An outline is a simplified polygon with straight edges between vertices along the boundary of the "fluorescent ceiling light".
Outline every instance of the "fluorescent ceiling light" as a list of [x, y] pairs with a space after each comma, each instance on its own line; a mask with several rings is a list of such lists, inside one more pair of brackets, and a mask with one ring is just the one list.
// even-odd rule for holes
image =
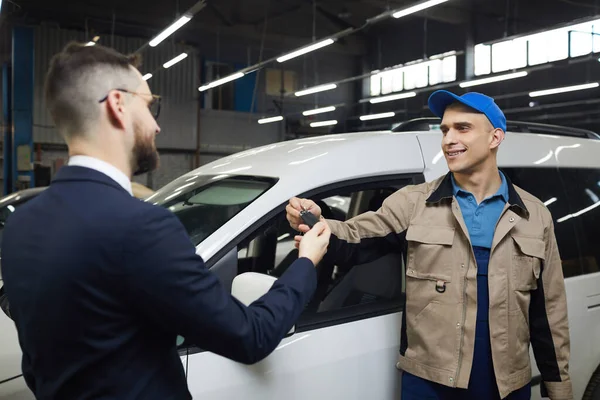
[[283, 116], [277, 116], [275, 117], [271, 117], [258, 120], [258, 123], [261, 124], [271, 123], [281, 121], [284, 119]]
[[328, 39], [321, 41], [305, 47], [280, 57], [276, 59], [280, 63], [284, 62], [302, 55], [316, 50], [332, 44], [335, 42], [333, 39]]
[[375, 104], [385, 102], [414, 97], [416, 96], [416, 92], [406, 92], [408, 93], [403, 93], [395, 95], [385, 96], [377, 98], [370, 99], [370, 103]]
[[310, 126], [314, 128], [315, 127], [320, 127], [336, 125], [339, 122], [336, 120], [330, 120], [326, 121], [323, 121], [311, 123]]
[[413, 6], [406, 8], [395, 13], [393, 15], [394, 18], [399, 18], [418, 12], [443, 3], [449, 0], [429, 0]]
[[149, 42], [150, 47], [155, 47], [172, 34], [192, 19], [190, 16], [185, 15], [171, 25]]
[[186, 58], [187, 58], [188, 54], [187, 53], [183, 53], [169, 61], [164, 64], [163, 63], [163, 67], [166, 69], [169, 68], [179, 62]]
[[508, 74], [497, 76], [486, 78], [476, 80], [460, 83], [459, 87], [464, 88], [481, 85], [496, 82], [514, 79], [524, 77], [528, 75], [528, 72], [524, 71], [521, 72]]
[[557, 198], [555, 197], [553, 197], [551, 198], [545, 202], [544, 203], [545, 206], [548, 206], [553, 203], [557, 201]]
[[88, 46], [94, 46], [96, 43], [93, 41], [88, 42], [85, 46], [87, 47]]
[[395, 112], [387, 112], [385, 113], [373, 114], [360, 116], [360, 121], [365, 121], [379, 119], [394, 117], [395, 116]]
[[212, 82], [206, 85], [199, 87], [198, 91], [205, 91], [212, 88], [229, 82], [240, 78], [246, 75], [242, 72], [238, 72], [236, 73], [231, 75]]
[[327, 85], [323, 85], [311, 88], [296, 92], [295, 96], [299, 97], [302, 96], [319, 92], [330, 90], [337, 88], [337, 84], [325, 84]]
[[143, 79], [147, 81], [148, 79], [152, 78], [153, 75], [150, 73], [148, 73], [144, 75], [143, 78]]
[[566, 87], [551, 89], [532, 92], [530, 93], [530, 97], [536, 97], [555, 94], [569, 92], [582, 90], [596, 88], [600, 85], [597, 81], [596, 83], [585, 84]]
[[327, 107], [310, 110], [304, 111], [303, 114], [305, 116], [315, 115], [318, 114], [335, 111], [337, 107], [331, 106]]

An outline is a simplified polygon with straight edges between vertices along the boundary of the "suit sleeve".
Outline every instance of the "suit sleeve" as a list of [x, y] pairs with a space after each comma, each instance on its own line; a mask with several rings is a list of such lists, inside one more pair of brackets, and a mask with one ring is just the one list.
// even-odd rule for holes
[[248, 307], [242, 304], [224, 289], [217, 277], [207, 269], [179, 220], [171, 212], [157, 207], [139, 218], [127, 239], [136, 244], [127, 247], [125, 260], [128, 271], [127, 284], [127, 299], [137, 312], [166, 331], [181, 335], [194, 342], [197, 346], [241, 363], [250, 364], [260, 361], [274, 350], [296, 321], [311, 297], [316, 287], [316, 273], [312, 262], [306, 258], [300, 258], [277, 280], [269, 292]]
[[548, 397], [552, 400], [573, 400], [572, 385], [568, 370], [570, 351], [570, 343], [566, 294], [561, 261], [554, 232], [554, 226], [551, 218], [545, 233], [546, 248], [545, 253], [545, 260], [542, 271], [538, 280], [538, 288], [531, 292], [530, 313], [530, 337], [537, 365], [542, 375], [542, 397]]
[[345, 222], [327, 220], [327, 224], [331, 227], [332, 233], [330, 244], [326, 257], [338, 265], [346, 267], [373, 261], [391, 252], [400, 252], [403, 248], [406, 237], [406, 232], [409, 222], [409, 216], [412, 206], [406, 194], [405, 190], [401, 189], [387, 198], [380, 209], [375, 212], [370, 211], [355, 217]]

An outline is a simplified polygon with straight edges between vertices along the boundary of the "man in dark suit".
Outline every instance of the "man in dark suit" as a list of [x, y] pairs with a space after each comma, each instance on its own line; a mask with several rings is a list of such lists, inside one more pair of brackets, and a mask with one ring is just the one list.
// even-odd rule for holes
[[87, 47], [71, 43], [52, 60], [46, 83], [46, 100], [57, 128], [67, 141], [70, 157], [69, 165], [61, 168], [48, 189], [15, 212], [7, 222], [2, 243], [2, 275], [23, 353], [22, 369], [27, 383], [38, 399], [190, 399], [183, 367], [176, 346], [176, 335], [182, 335], [200, 347], [242, 363], [255, 363], [271, 353], [293, 325], [312, 295], [316, 285], [315, 266], [325, 254], [330, 232], [322, 223], [304, 237], [298, 259], [262, 298], [247, 307], [231, 296], [205, 267], [179, 220], [168, 210], [134, 199], [131, 190], [131, 176], [157, 167], [158, 157], [154, 140], [160, 129], [152, 112], [157, 100], [135, 66], [134, 60], [101, 46]]

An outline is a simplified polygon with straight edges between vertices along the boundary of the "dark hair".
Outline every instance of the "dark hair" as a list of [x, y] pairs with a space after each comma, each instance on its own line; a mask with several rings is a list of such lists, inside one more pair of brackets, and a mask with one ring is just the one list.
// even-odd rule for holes
[[63, 50], [52, 58], [46, 78], [45, 89], [45, 98], [47, 106], [57, 128], [64, 136], [69, 137], [78, 133], [85, 132], [88, 124], [96, 121], [99, 114], [98, 99], [109, 93], [102, 94], [116, 88], [111, 86], [119, 84], [126, 88], [136, 81], [130, 67], [138, 68], [141, 62], [139, 55], [124, 55], [112, 49], [100, 45], [88, 46], [81, 43], [71, 42], [65, 46]]

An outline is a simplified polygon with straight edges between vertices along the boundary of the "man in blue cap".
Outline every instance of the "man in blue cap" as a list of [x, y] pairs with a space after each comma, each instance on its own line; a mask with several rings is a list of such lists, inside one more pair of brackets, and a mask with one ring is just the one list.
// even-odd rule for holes
[[[572, 400], [572, 387], [568, 371], [570, 348], [566, 296], [561, 261], [556, 242], [552, 217], [541, 201], [511, 182], [497, 167], [497, 153], [506, 133], [506, 118], [493, 99], [480, 93], [468, 93], [460, 97], [447, 91], [436, 91], [429, 97], [429, 106], [432, 112], [441, 118], [442, 148], [450, 173], [431, 182], [406, 186], [387, 198], [378, 211], [366, 213], [345, 222], [326, 220], [332, 232], [327, 257], [338, 265], [348, 267], [373, 261], [390, 252], [402, 252], [406, 267], [406, 302], [403, 314], [401, 344], [397, 367], [402, 370], [402, 400], [497, 400], [501, 399], [522, 400], [531, 398], [531, 363], [528, 350], [531, 343], [542, 378], [542, 395], [553, 400]], [[306, 209], [322, 219], [320, 209], [312, 200], [293, 198], [287, 208], [287, 217], [292, 227], [302, 232], [309, 231], [299, 218], [299, 210]]]

